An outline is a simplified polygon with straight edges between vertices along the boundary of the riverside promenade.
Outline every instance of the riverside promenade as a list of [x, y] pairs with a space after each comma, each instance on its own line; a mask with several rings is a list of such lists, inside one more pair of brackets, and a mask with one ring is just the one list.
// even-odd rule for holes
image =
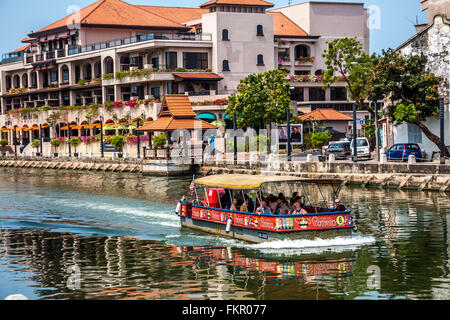
[[[200, 175], [223, 174], [283, 175], [296, 176], [303, 178], [334, 178], [341, 179], [345, 185], [358, 185], [364, 187], [374, 187], [421, 190], [429, 190], [445, 192], [450, 192], [450, 164], [442, 165], [433, 162], [412, 164], [395, 162], [381, 163], [374, 161], [363, 161], [355, 163], [348, 161], [322, 162], [309, 160], [288, 162], [281, 159], [267, 159], [263, 161], [241, 160], [235, 161], [228, 156], [225, 160], [211, 159], [196, 159], [180, 161], [174, 160], [164, 160], [101, 158], [94, 157], [72, 158], [65, 157], [55, 158], [31, 157], [4, 157], [0, 157], [0, 167], [31, 168], [37, 169], [70, 170], [109, 172], [123, 172], [150, 175], [170, 176], [195, 174]], [[149, 166], [153, 169], [148, 171]]]

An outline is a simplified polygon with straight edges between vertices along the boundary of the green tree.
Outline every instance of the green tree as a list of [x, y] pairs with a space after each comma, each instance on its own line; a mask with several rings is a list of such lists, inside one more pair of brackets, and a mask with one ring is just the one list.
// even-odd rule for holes
[[73, 137], [75, 138], [71, 138], [69, 141], [70, 146], [74, 147], [75, 149], [75, 153], [77, 153], [77, 148], [81, 143], [81, 139], [77, 137]]
[[62, 117], [62, 113], [59, 111], [55, 112], [52, 113], [52, 114], [48, 116], [47, 121], [47, 122], [49, 125], [53, 130], [54, 136], [56, 136], [56, 127], [58, 123], [61, 119]]
[[4, 139], [1, 139], [0, 142], [0, 147], [4, 147], [8, 145], [8, 141]]
[[322, 147], [328, 144], [332, 136], [329, 132], [328, 130], [324, 131], [319, 131], [313, 132], [310, 136], [310, 138], [311, 144], [314, 149]]
[[[404, 57], [399, 52], [391, 50], [384, 51], [375, 68], [373, 77], [368, 87], [371, 92], [372, 97], [376, 98], [383, 97], [389, 97], [389, 101], [387, 105], [387, 116], [394, 120], [398, 126], [403, 123], [410, 123], [418, 126], [427, 138], [440, 148], [440, 138], [431, 132], [424, 122], [430, 118], [436, 118], [440, 116], [439, 100], [440, 96], [438, 90], [442, 79], [426, 71], [427, 58], [423, 55], [417, 56]], [[445, 155], [450, 156], [449, 152], [445, 148]]]
[[165, 134], [166, 133], [162, 133], [158, 136], [154, 136], [153, 139], [153, 144], [154, 148], [161, 148], [165, 146], [167, 142], [167, 138]]
[[37, 153], [39, 150], [37, 149], [39, 149], [41, 144], [40, 141], [41, 140], [35, 139], [32, 142], [32, 147], [36, 149]]
[[53, 148], [54, 146], [55, 153], [61, 144], [61, 141], [57, 139], [55, 139], [50, 142], [50, 143]]
[[374, 55], [370, 55], [364, 52], [362, 44], [355, 38], [341, 38], [328, 42], [328, 46], [323, 55], [326, 60], [327, 69], [323, 72], [324, 86], [325, 89], [329, 87], [334, 83], [344, 81], [351, 101], [355, 101], [355, 103], [360, 110], [366, 110], [374, 116], [374, 109], [365, 102], [369, 97], [369, 90], [367, 84], [373, 76], [373, 69], [379, 59]]
[[120, 135], [116, 135], [118, 136], [114, 136], [111, 141], [111, 145], [112, 145], [119, 150], [122, 150], [122, 148], [126, 141], [125, 137]]
[[264, 128], [267, 124], [286, 122], [286, 118], [287, 112], [290, 108], [290, 83], [287, 77], [286, 71], [280, 70], [270, 70], [259, 74], [252, 74], [241, 81], [237, 89], [237, 93], [230, 96], [227, 112], [232, 119], [237, 115], [237, 124], [239, 128], [256, 127], [260, 127]]

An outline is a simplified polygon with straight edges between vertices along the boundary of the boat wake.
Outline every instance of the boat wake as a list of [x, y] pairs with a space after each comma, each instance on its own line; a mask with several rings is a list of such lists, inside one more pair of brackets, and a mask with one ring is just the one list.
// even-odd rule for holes
[[248, 249], [257, 250], [263, 253], [271, 254], [284, 255], [313, 254], [327, 252], [336, 252], [353, 251], [359, 249], [361, 246], [368, 245], [375, 243], [376, 239], [371, 236], [365, 236], [357, 235], [359, 236], [343, 237], [339, 237], [328, 239], [317, 238], [313, 240], [306, 239], [290, 240], [284, 240], [248, 245], [244, 245]]

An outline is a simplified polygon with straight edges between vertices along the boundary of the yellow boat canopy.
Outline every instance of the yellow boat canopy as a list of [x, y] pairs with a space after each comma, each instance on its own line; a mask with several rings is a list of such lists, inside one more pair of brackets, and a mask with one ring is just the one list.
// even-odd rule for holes
[[341, 185], [343, 181], [336, 179], [303, 179], [298, 177], [282, 176], [269, 176], [247, 175], [214, 175], [205, 177], [195, 180], [195, 184], [202, 186], [238, 190], [243, 190], [260, 189], [263, 184], [268, 183], [301, 183], [308, 184], [331, 185]]

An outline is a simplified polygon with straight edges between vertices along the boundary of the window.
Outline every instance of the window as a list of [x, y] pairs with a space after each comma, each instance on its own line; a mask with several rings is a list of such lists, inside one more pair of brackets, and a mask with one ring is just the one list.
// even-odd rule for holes
[[183, 53], [183, 58], [184, 68], [189, 69], [199, 69], [203, 70], [208, 69], [208, 53], [186, 52]]
[[228, 29], [223, 29], [222, 34], [222, 40], [225, 41], [229, 41], [229, 34]]
[[304, 88], [300, 88], [296, 87], [292, 92], [291, 95], [291, 99], [294, 101], [304, 101]]
[[67, 69], [63, 69], [62, 75], [63, 79], [63, 81], [69, 81], [69, 70]]
[[257, 28], [257, 36], [264, 36], [263, 27], [262, 25], [258, 25]]
[[160, 91], [160, 87], [153, 87], [155, 88], [151, 88], [151, 93], [154, 98], [160, 100], [161, 98]]
[[325, 101], [325, 91], [321, 88], [317, 87], [319, 88], [309, 88], [310, 101]]
[[167, 69], [176, 69], [177, 67], [177, 52], [166, 52], [166, 65]]
[[224, 60], [223, 63], [223, 71], [230, 71], [229, 65], [229, 61], [228, 60]]
[[335, 88], [333, 87], [330, 89], [331, 93], [331, 100], [334, 101], [346, 101], [347, 99], [347, 89], [343, 87], [339, 87]]
[[296, 70], [295, 73], [295, 75], [310, 75], [311, 73], [310, 71], [302, 70]]
[[261, 54], [257, 56], [257, 65], [260, 66], [264, 66], [264, 59], [263, 54], [262, 56]]
[[301, 57], [309, 57], [308, 48], [307, 46], [303, 45], [299, 45], [295, 47], [295, 53], [296, 59], [299, 59]]

